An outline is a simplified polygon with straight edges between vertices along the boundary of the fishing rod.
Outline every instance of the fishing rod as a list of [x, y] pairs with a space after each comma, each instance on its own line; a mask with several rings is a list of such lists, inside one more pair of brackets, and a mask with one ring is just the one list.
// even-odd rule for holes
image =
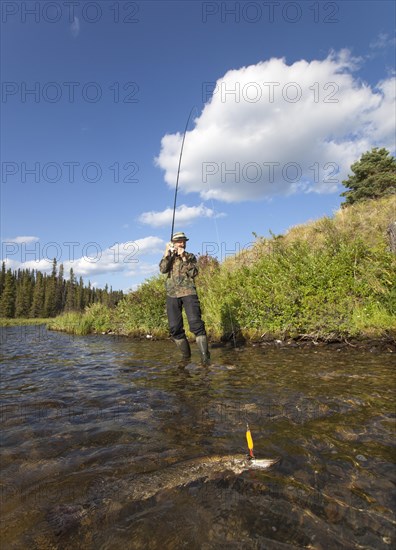
[[[175, 190], [173, 210], [172, 223], [170, 239], [170, 243], [172, 243], [173, 236], [174, 232], [175, 214], [177, 202], [177, 197], [180, 171], [182, 158], [185, 139], [187, 131], [193, 111], [197, 108], [194, 105], [191, 109], [188, 117], [183, 135], [179, 159], [177, 174]], [[228, 310], [232, 328], [232, 335], [234, 347], [235, 348], [237, 347], [236, 340], [235, 330], [231, 312], [229, 304], [226, 305]], [[219, 242], [218, 230], [217, 229], [217, 223], [216, 226], [216, 230], [218, 241]], [[212, 200], [212, 205], [214, 211], [214, 210], [213, 198]], [[252, 450], [251, 449], [250, 453], [253, 457]], [[215, 220], [216, 224], [216, 218]]]
[[177, 196], [179, 180], [179, 176], [180, 172], [182, 157], [184, 145], [186, 134], [192, 113], [196, 107], [194, 106], [193, 106], [189, 114], [185, 128], [182, 141], [179, 159], [176, 183], [174, 200], [173, 213], [172, 224], [170, 241], [172, 242], [173, 234], [174, 231], [175, 213], [177, 201]]

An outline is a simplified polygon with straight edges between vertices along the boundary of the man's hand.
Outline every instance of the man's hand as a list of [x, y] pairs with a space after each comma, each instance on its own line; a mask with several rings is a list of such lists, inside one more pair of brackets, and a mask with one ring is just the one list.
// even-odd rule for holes
[[184, 253], [185, 255], [185, 250], [182, 248], [177, 247], [176, 251], [179, 256], [183, 257]]
[[174, 246], [172, 242], [168, 242], [166, 245], [166, 247], [165, 251], [164, 256], [167, 256], [173, 253], [174, 251]]

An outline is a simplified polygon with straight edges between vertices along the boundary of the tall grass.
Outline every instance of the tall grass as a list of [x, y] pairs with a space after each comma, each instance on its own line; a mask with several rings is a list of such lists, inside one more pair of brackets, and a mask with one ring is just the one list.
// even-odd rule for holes
[[71, 334], [80, 335], [85, 335], [93, 332], [93, 327], [89, 320], [83, 313], [79, 312], [67, 312], [55, 318], [50, 320], [47, 326], [50, 330], [67, 332]]
[[47, 324], [50, 320], [50, 318], [0, 318], [0, 327], [9, 326], [33, 325], [43, 325]]
[[65, 331], [66, 332], [78, 335], [85, 335], [91, 333], [98, 333], [111, 331], [114, 325], [112, 310], [102, 304], [96, 303], [87, 307], [84, 313], [78, 312], [67, 312], [53, 319], [49, 320], [48, 327], [51, 330]]

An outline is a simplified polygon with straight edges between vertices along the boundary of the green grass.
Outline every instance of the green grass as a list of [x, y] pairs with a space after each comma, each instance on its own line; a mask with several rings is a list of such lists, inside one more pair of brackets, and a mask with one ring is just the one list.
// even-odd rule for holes
[[[366, 337], [396, 336], [396, 255], [389, 250], [387, 228], [396, 218], [396, 196], [356, 204], [340, 210], [331, 218], [327, 217], [291, 228], [285, 235], [257, 239], [254, 247], [226, 260], [218, 266], [202, 257], [200, 273], [196, 281], [206, 327], [211, 337], [217, 339], [239, 333], [247, 339], [271, 338], [308, 338], [326, 340]], [[120, 302], [113, 311], [98, 305], [90, 308], [83, 314], [64, 315], [50, 323], [50, 328], [81, 334], [111, 330], [120, 334], [135, 336], [150, 334], [160, 337], [169, 335], [165, 306], [164, 276], [159, 275], [150, 279]]]
[[0, 318], [0, 326], [10, 326], [33, 325], [40, 325], [49, 323], [52, 320], [48, 318]]
[[112, 311], [107, 307], [101, 304], [94, 304], [87, 307], [84, 313], [78, 312], [71, 312], [65, 313], [49, 321], [48, 326], [49, 330], [63, 331], [77, 335], [84, 335], [92, 333], [100, 333], [112, 330]]

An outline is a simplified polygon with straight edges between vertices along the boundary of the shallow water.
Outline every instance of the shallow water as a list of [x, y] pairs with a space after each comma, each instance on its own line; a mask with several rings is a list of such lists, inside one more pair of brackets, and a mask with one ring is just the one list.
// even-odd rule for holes
[[[177, 366], [177, 351], [171, 342], [137, 341], [109, 336], [74, 337], [35, 326], [1, 328], [1, 381], [2, 451], [1, 534], [2, 548], [56, 549], [237, 548], [281, 549], [294, 547], [315, 549], [348, 548], [390, 548], [395, 544], [394, 383], [395, 356], [390, 353], [375, 354], [351, 349], [338, 351], [273, 348], [212, 349], [213, 365], [205, 370], [193, 363], [183, 370]], [[281, 457], [281, 462], [267, 472], [249, 471], [237, 476], [227, 472], [206, 481], [199, 479], [187, 484], [160, 491], [150, 498], [128, 498], [128, 488], [148, 472], [156, 472], [156, 480], [166, 466], [205, 455], [245, 453], [245, 432], [247, 420], [252, 431], [257, 458]], [[193, 361], [199, 356], [193, 344]]]

